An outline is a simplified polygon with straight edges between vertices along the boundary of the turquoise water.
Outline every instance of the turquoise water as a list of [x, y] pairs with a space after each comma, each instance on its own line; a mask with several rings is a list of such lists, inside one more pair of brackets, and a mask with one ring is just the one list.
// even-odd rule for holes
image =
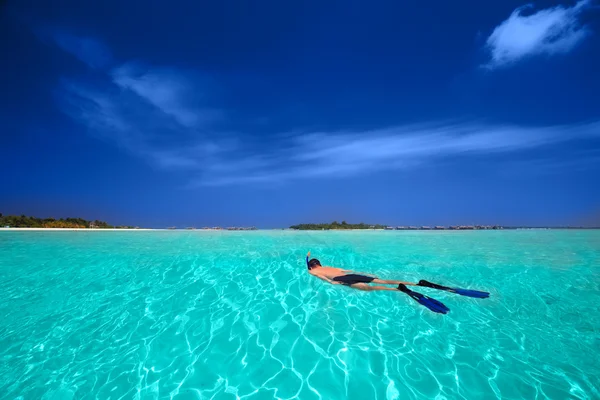
[[[600, 231], [352, 232], [300, 232], [282, 231], [230, 232], [172, 231], [140, 232], [0, 232], [0, 398], [5, 399], [229, 399], [241, 398], [360, 399], [596, 399], [600, 398]], [[308, 249], [325, 264], [377, 274], [382, 278], [429, 281], [490, 291], [490, 299], [473, 299], [422, 287], [417, 290], [443, 301], [452, 311], [446, 315], [432, 313], [401, 292], [363, 292], [317, 280], [305, 272], [304, 255]]]

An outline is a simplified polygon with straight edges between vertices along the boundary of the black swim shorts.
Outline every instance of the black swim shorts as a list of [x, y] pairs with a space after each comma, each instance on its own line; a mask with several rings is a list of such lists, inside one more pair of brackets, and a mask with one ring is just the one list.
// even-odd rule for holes
[[368, 276], [361, 275], [355, 274], [347, 274], [349, 275], [344, 275], [336, 277], [332, 279], [333, 281], [340, 282], [345, 285], [351, 285], [357, 283], [368, 283], [372, 282], [376, 278]]

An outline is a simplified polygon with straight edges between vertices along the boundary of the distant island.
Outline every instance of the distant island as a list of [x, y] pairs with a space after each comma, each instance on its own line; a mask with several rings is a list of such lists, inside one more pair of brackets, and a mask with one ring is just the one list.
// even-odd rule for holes
[[575, 226], [553, 226], [551, 227], [545, 226], [534, 227], [530, 226], [513, 226], [491, 225], [461, 225], [439, 226], [395, 226], [376, 224], [367, 224], [363, 223], [355, 224], [350, 224], [345, 221], [339, 223], [335, 221], [331, 223], [312, 223], [293, 225], [288, 228], [292, 230], [357, 230], [361, 229], [380, 230], [495, 230], [534, 229], [599, 229], [595, 227]]
[[134, 229], [138, 227], [130, 226], [114, 226], [99, 220], [90, 221], [80, 218], [62, 218], [58, 219], [52, 218], [41, 218], [23, 215], [19, 216], [10, 215], [4, 216], [0, 212], [0, 227], [19, 228], [77, 228], [100, 229]]
[[385, 225], [375, 224], [368, 224], [362, 223], [356, 224], [350, 224], [345, 221], [338, 223], [336, 220], [331, 223], [322, 223], [312, 224], [314, 223], [301, 224], [290, 226], [290, 229], [295, 230], [338, 230], [361, 229], [384, 229], [387, 227]]
[[376, 230], [471, 230], [504, 229], [504, 227], [496, 225], [492, 226], [474, 225], [441, 226], [394, 226], [378, 224], [367, 224], [365, 223], [353, 224], [343, 221], [340, 223], [336, 221], [330, 223], [313, 223], [293, 225], [288, 229], [297, 230], [359, 230], [363, 229]]
[[[513, 226], [491, 225], [461, 225], [439, 226], [393, 226], [389, 225], [360, 223], [356, 224], [351, 223], [334, 221], [330, 223], [306, 223], [289, 226], [288, 230], [500, 230], [531, 229], [600, 229], [598, 226]], [[0, 212], [0, 228], [30, 228], [41, 229], [45, 228], [54, 229], [128, 229], [147, 230], [136, 226], [120, 225], [114, 226], [99, 220], [88, 220], [81, 218], [43, 218], [21, 215], [4, 215]], [[258, 230], [256, 226], [246, 227], [240, 227], [236, 226], [222, 227], [217, 226], [197, 228], [193, 226], [178, 228], [170, 225], [166, 230], [203, 230], [251, 231]]]

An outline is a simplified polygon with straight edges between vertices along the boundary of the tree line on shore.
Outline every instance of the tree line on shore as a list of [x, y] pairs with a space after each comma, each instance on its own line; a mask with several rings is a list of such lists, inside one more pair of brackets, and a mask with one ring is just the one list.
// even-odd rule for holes
[[23, 228], [96, 228], [100, 229], [115, 228], [134, 228], [130, 226], [113, 226], [103, 221], [97, 220], [90, 221], [80, 218], [64, 218], [56, 219], [51, 217], [49, 218], [43, 218], [21, 215], [22, 216], [9, 215], [5, 216], [0, 212], [0, 227]]
[[386, 225], [374, 224], [364, 224], [366, 223], [351, 224], [344, 221], [340, 223], [336, 221], [331, 222], [333, 223], [326, 223], [312, 224], [314, 223], [301, 224], [290, 226], [290, 229], [301, 230], [332, 230], [355, 229], [384, 229]]

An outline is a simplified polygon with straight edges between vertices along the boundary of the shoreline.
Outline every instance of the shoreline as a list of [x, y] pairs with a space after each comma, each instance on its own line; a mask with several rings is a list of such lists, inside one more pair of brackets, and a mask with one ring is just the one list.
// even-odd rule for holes
[[142, 228], [136, 229], [114, 228], [97, 228], [99, 229], [91, 228], [32, 228], [28, 228], [20, 227], [10, 228], [0, 227], [0, 231], [145, 231], [164, 230], [162, 229]]
[[192, 232], [196, 231], [201, 232], [236, 232], [269, 231], [298, 232], [358, 232], [362, 231], [373, 232], [377, 231], [380, 232], [386, 231], [401, 232], [463, 232], [486, 231], [498, 231], [533, 230], [600, 230], [598, 227], [557, 227], [553, 228], [535, 227], [529, 228], [525, 227], [519, 228], [505, 228], [500, 230], [484, 229], [429, 229], [397, 230], [375, 229], [341, 229], [319, 230], [297, 230], [276, 228], [268, 229], [240, 230], [216, 229], [179, 229], [157, 228], [139, 228], [135, 229], [127, 228], [38, 228], [28, 228], [20, 227], [10, 228], [0, 227], [0, 231], [79, 231], [96, 232], [109, 231], [113, 232], [118, 231], [125, 231], [129, 232], [134, 231], [141, 231], [145, 232], [152, 231]]

